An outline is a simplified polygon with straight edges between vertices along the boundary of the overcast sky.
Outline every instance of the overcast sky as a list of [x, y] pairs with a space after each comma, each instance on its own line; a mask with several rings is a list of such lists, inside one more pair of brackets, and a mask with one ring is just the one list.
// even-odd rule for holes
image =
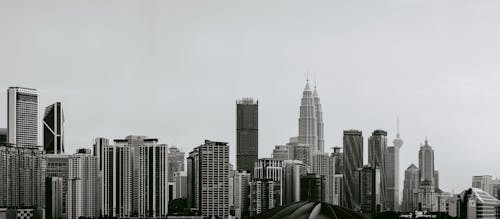
[[323, 106], [326, 148], [342, 145], [342, 129], [361, 129], [366, 140], [373, 130], [380, 128], [388, 131], [390, 143], [395, 135], [397, 115], [401, 121], [401, 135], [405, 142], [401, 151], [401, 190], [404, 170], [412, 163], [418, 164], [418, 149], [427, 136], [433, 147], [442, 190], [458, 192], [470, 186], [472, 176], [485, 174], [500, 175], [500, 85], [500, 0], [426, 0], [272, 1], [2, 1], [0, 5], [0, 91], [0, 126], [6, 127], [6, 89], [10, 86], [24, 86], [39, 89], [40, 117], [46, 105], [61, 100], [65, 113], [66, 151], [70, 153], [81, 147], [91, 147], [93, 137], [123, 138], [131, 134], [158, 137], [162, 143], [179, 145], [186, 153], [206, 139], [230, 142], [233, 164], [235, 149], [235, 99], [249, 96], [259, 100], [259, 157], [270, 157], [274, 145], [287, 143], [289, 137], [298, 136], [298, 120], [300, 100], [305, 83], [307, 68], [311, 73], [311, 79], [316, 81]]

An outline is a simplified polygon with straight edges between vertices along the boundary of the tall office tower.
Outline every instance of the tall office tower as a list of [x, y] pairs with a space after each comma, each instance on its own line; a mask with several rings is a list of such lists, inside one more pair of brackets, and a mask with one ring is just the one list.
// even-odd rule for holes
[[480, 176], [473, 176], [472, 179], [472, 188], [478, 188], [484, 191], [493, 196], [497, 194], [493, 194], [492, 190], [492, 186], [493, 178], [491, 175], [482, 175]]
[[377, 214], [381, 212], [381, 207], [382, 203], [381, 196], [381, 182], [380, 167], [373, 167], [369, 165], [366, 165], [362, 168], [358, 169], [359, 179], [360, 202], [361, 210], [368, 218], [374, 218]]
[[131, 217], [131, 181], [130, 152], [130, 148], [124, 145], [110, 145], [103, 148], [103, 167], [104, 199], [102, 200], [104, 204], [103, 215], [114, 217]]
[[420, 147], [419, 156], [420, 181], [428, 180], [429, 181], [434, 182], [434, 151], [430, 145], [428, 145], [428, 142], [426, 138], [424, 145]]
[[251, 98], [244, 98], [237, 101], [237, 137], [236, 135], [237, 147], [236, 155], [237, 163], [237, 170], [240, 171], [244, 170], [249, 172], [253, 171], [253, 166], [255, 162], [258, 158], [258, 101], [255, 101]]
[[[179, 172], [184, 171], [184, 161], [185, 153], [181, 151], [176, 147], [174, 146], [170, 146], [172, 147], [168, 147], [168, 182], [174, 182], [174, 177], [173, 177], [175, 172]], [[166, 145], [163, 146], [166, 147]]]
[[340, 147], [333, 147], [334, 151], [331, 156], [334, 158], [335, 164], [335, 174], [342, 174], [343, 172], [343, 154], [341, 151], [342, 148]]
[[228, 204], [229, 200], [229, 146], [227, 142], [216, 142], [205, 139], [205, 143], [193, 149], [188, 158], [188, 202], [191, 202], [189, 207], [199, 209], [204, 217], [209, 217], [213, 216], [218, 217], [225, 217], [229, 215], [229, 208]]
[[423, 211], [434, 212], [438, 211], [438, 195], [439, 195], [434, 186], [433, 182], [429, 180], [424, 180], [420, 182], [420, 184], [417, 196], [417, 202], [418, 210]]
[[315, 154], [318, 150], [318, 123], [316, 115], [317, 115], [317, 111], [315, 105], [314, 97], [309, 85], [308, 79], [306, 84], [301, 101], [300, 109], [299, 122], [299, 129], [298, 142], [302, 144], [308, 145], [310, 149], [310, 156], [312, 160], [312, 154]]
[[301, 200], [300, 197], [300, 182], [301, 176], [307, 174], [307, 167], [302, 161], [298, 160], [283, 160], [282, 177], [281, 183], [282, 197], [282, 205], [287, 205]]
[[316, 154], [313, 158], [313, 170], [312, 172], [324, 177], [324, 202], [331, 204], [335, 204], [335, 158], [326, 154]]
[[9, 87], [7, 91], [8, 95], [7, 97], [8, 103], [8, 116], [7, 120], [8, 126], [8, 142], [16, 145], [20, 147], [31, 147], [38, 146], [38, 93], [36, 89], [17, 87]]
[[53, 104], [46, 107], [45, 112], [43, 119], [43, 141], [44, 151], [48, 154], [60, 154], [64, 153], [64, 126], [63, 128], [64, 120], [64, 115], [60, 101]]
[[250, 216], [250, 210], [249, 212], [250, 205], [250, 201], [249, 197], [250, 193], [250, 187], [251, 173], [244, 171], [236, 171], [234, 178], [234, 200], [235, 214], [236, 218], [244, 219], [248, 219]]
[[438, 170], [434, 170], [434, 174], [433, 176], [434, 180], [433, 184], [434, 182], [434, 187], [437, 189], [441, 188], [439, 186], [439, 172]]
[[96, 199], [97, 194], [96, 190], [97, 186], [96, 183], [97, 179], [98, 163], [97, 157], [92, 155], [89, 149], [79, 149], [76, 154], [70, 156], [68, 160], [68, 181], [67, 204], [67, 218], [72, 219], [83, 217], [97, 217], [98, 215]]
[[390, 174], [393, 178], [395, 173], [389, 173], [387, 167], [388, 167], [387, 162], [386, 156], [387, 152], [387, 132], [383, 130], [375, 130], [372, 134], [368, 140], [368, 163], [373, 167], [380, 167], [381, 183], [381, 204], [382, 202], [381, 210], [383, 211], [391, 208], [388, 206], [395, 205], [388, 202], [392, 199], [388, 197], [388, 177]]
[[46, 169], [46, 173], [47, 177], [58, 177], [62, 179], [62, 211], [61, 213], [63, 218], [66, 218], [67, 214], [67, 202], [68, 180], [68, 176], [69, 170], [68, 163], [70, 155], [60, 154], [45, 154], [45, 158], [47, 166]]
[[42, 152], [35, 147], [17, 147], [8, 145], [10, 146], [0, 146], [0, 206], [10, 207], [29, 206], [36, 208], [44, 208], [45, 198], [45, 180], [46, 162]]
[[[140, 170], [140, 166], [139, 147], [143, 145], [151, 145], [157, 143], [157, 139], [151, 139], [144, 136], [134, 135], [130, 135], [123, 139], [114, 139], [114, 145], [122, 147], [127, 147], [129, 151], [128, 154], [128, 163], [130, 172], [128, 177], [130, 177], [130, 193], [131, 197], [138, 197], [141, 192], [140, 183], [140, 176], [139, 178]], [[138, 198], [130, 198], [130, 212], [131, 216], [139, 215], [139, 207], [140, 203]]]
[[317, 89], [315, 84], [313, 95], [315, 108], [316, 112], [317, 132], [318, 141], [317, 145], [317, 149], [319, 153], [324, 153], [324, 126], [323, 119], [322, 108], [318, 94]]
[[289, 160], [288, 154], [289, 155], [288, 147], [285, 145], [275, 145], [275, 148], [273, 150], [272, 157], [273, 159], [282, 160]]
[[138, 213], [140, 217], [152, 217], [156, 218], [166, 217], [168, 212], [168, 170], [168, 147], [164, 144], [157, 144], [158, 139], [145, 139], [143, 143], [139, 147], [139, 158], [140, 162], [139, 167], [139, 194], [137, 198], [139, 202]]
[[398, 195], [399, 191], [396, 187], [397, 182], [396, 179], [396, 175], [398, 174], [396, 168], [396, 159], [397, 154], [396, 150], [397, 150], [395, 146], [388, 146], [387, 149], [385, 156], [386, 160], [386, 187], [387, 196], [386, 203], [386, 208], [391, 211], [397, 211], [398, 205]]
[[307, 201], [324, 202], [325, 200], [325, 177], [314, 173], [308, 173], [300, 177], [300, 200], [303, 201]]
[[359, 188], [356, 171], [358, 169], [363, 167], [363, 139], [362, 132], [357, 130], [344, 130], [343, 135], [343, 164], [342, 201], [342, 206], [351, 209], [355, 209], [359, 208]]
[[63, 181], [61, 177], [47, 177], [45, 183], [45, 189], [46, 187], [45, 196], [45, 218], [49, 218], [58, 219], [63, 218], [62, 210], [63, 208], [63, 201], [62, 203], [63, 198], [62, 194], [63, 190]]
[[187, 198], [187, 173], [184, 171], [180, 171], [182, 172], [178, 172], [174, 173], [174, 178], [175, 192], [176, 192], [174, 196], [176, 198]]
[[334, 191], [334, 205], [342, 205], [343, 195], [343, 175], [341, 174], [335, 174], [334, 181], [335, 188]]
[[7, 143], [7, 129], [5, 128], [0, 128], [0, 145]]
[[93, 155], [97, 157], [98, 163], [97, 181], [96, 182], [97, 184], [96, 191], [98, 195], [96, 198], [97, 208], [98, 215], [104, 215], [103, 208], [104, 210], [104, 201], [103, 203], [104, 197], [104, 171], [103, 173], [104, 167], [104, 148], [108, 146], [109, 146], [109, 139], [101, 137], [99, 137], [94, 139], [93, 150]]
[[419, 174], [420, 170], [413, 164], [411, 164], [405, 171], [404, 185], [403, 190], [402, 210], [404, 212], [412, 212], [418, 209], [417, 208], [416, 196], [418, 192], [420, 185], [420, 181]]

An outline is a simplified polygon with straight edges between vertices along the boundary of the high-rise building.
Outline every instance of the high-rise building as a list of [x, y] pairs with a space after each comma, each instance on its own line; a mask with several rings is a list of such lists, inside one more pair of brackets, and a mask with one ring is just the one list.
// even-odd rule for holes
[[62, 219], [63, 217], [62, 211], [63, 209], [63, 195], [62, 197], [63, 189], [63, 181], [61, 177], [47, 177], [45, 181], [46, 185], [45, 200], [45, 218]]
[[322, 105], [321, 105], [319, 96], [317, 90], [316, 86], [315, 84], [313, 95], [315, 108], [316, 112], [317, 134], [318, 141], [317, 146], [317, 151], [320, 153], [324, 153], [324, 125], [323, 120]]
[[255, 162], [252, 181], [250, 183], [250, 215], [253, 216], [255, 215], [276, 207], [282, 205], [281, 185], [283, 170], [283, 160], [268, 158], [261, 158]]
[[318, 124], [317, 115], [318, 111], [316, 110], [315, 99], [313, 96], [313, 93], [310, 88], [308, 79], [306, 84], [301, 101], [300, 109], [299, 122], [299, 129], [298, 142], [302, 144], [308, 145], [310, 149], [310, 157], [318, 151]]
[[114, 139], [114, 145], [104, 147], [103, 171], [104, 193], [104, 214], [109, 216], [122, 217], [128, 217], [135, 216], [144, 217], [161, 216], [167, 214], [168, 200], [168, 173], [167, 156], [168, 150], [165, 145], [158, 145], [158, 139], [144, 136], [134, 136], [130, 135], [123, 139]]
[[402, 203], [401, 210], [405, 212], [412, 212], [416, 210], [417, 210], [417, 205], [415, 197], [418, 192], [420, 186], [419, 169], [413, 164], [412, 164], [405, 170], [405, 174], [403, 190], [403, 198]]
[[[172, 147], [168, 147], [168, 181], [170, 182], [174, 182], [174, 173], [184, 171], [184, 161], [185, 153], [181, 151], [176, 147], [174, 146], [170, 146]], [[162, 146], [166, 147], [166, 144]]]
[[492, 188], [493, 177], [490, 175], [483, 175], [479, 176], [473, 176], [472, 179], [472, 188], [478, 188], [489, 194], [493, 196], [493, 194], [494, 196]]
[[331, 204], [335, 204], [335, 157], [331, 156], [328, 156], [328, 154], [316, 154], [313, 158], [313, 170], [312, 172], [324, 177], [324, 202]]
[[333, 147], [334, 151], [331, 156], [334, 158], [335, 164], [335, 174], [342, 174], [343, 172], [343, 154], [341, 151], [342, 148], [340, 147]]
[[139, 146], [139, 180], [138, 211], [139, 217], [150, 217], [157, 218], [166, 217], [168, 212], [169, 193], [168, 192], [168, 147], [164, 144], [157, 144], [158, 139], [144, 139], [144, 143]]
[[76, 219], [82, 217], [97, 217], [98, 212], [96, 198], [97, 194], [96, 189], [98, 162], [97, 157], [92, 155], [89, 149], [79, 149], [76, 154], [70, 156], [68, 160], [68, 180], [67, 203], [67, 219]]
[[8, 95], [7, 97], [8, 103], [8, 116], [7, 120], [8, 128], [8, 141], [10, 144], [14, 144], [19, 147], [31, 147], [38, 146], [38, 93], [36, 89], [17, 87], [9, 87], [7, 91]]
[[342, 201], [342, 206], [346, 207], [350, 209], [359, 209], [359, 188], [356, 171], [363, 166], [363, 139], [362, 132], [357, 130], [344, 130], [343, 135], [343, 164]]
[[287, 156], [289, 156], [289, 153], [287, 145], [275, 145], [275, 148], [273, 150], [272, 157], [273, 159], [282, 160], [288, 160], [291, 159]]
[[115, 217], [131, 217], [131, 179], [130, 160], [130, 148], [124, 145], [110, 145], [103, 148], [103, 174], [104, 192], [103, 207], [104, 205], [103, 214], [105, 215]]
[[430, 145], [429, 146], [428, 142], [426, 138], [425, 143], [425, 144], [420, 147], [419, 154], [419, 163], [420, 177], [420, 181], [428, 180], [429, 181], [433, 183], [434, 181], [434, 169], [435, 171], [434, 162], [434, 151]]
[[301, 177], [307, 173], [307, 167], [302, 161], [298, 160], [284, 160], [283, 163], [282, 174], [281, 185], [282, 195], [281, 193], [282, 199], [282, 205], [287, 205], [301, 200], [300, 196], [301, 194], [300, 192], [301, 188], [300, 183]]
[[249, 199], [250, 191], [251, 173], [244, 171], [235, 171], [234, 182], [234, 199], [235, 217], [241, 219], [248, 219], [250, 216], [250, 210], [249, 212], [250, 204], [250, 197]]
[[196, 208], [201, 212], [204, 217], [224, 217], [229, 215], [229, 157], [229, 145], [225, 142], [216, 142], [205, 139], [205, 143], [193, 149], [188, 158], [188, 203], [191, 208]]
[[300, 200], [303, 201], [309, 201], [324, 202], [325, 200], [325, 177], [314, 173], [308, 173], [306, 174], [301, 176], [300, 179]]
[[293, 142], [289, 142], [291, 143], [287, 143], [288, 153], [288, 160], [298, 160], [302, 161], [305, 165], [312, 166], [312, 158], [311, 153], [310, 146], [304, 144]]
[[6, 143], [7, 143], [7, 129], [5, 128], [0, 128], [0, 145], [2, 145]]
[[365, 165], [363, 168], [359, 168], [358, 171], [359, 176], [358, 177], [359, 181], [358, 185], [360, 186], [359, 190], [360, 194], [360, 204], [361, 212], [369, 218], [375, 217], [381, 210], [382, 201], [381, 198], [381, 182], [380, 167], [373, 167], [369, 165]]
[[10, 145], [0, 146], [0, 206], [11, 207], [22, 207], [30, 206], [36, 208], [44, 208], [45, 200], [45, 191], [46, 161], [41, 150], [35, 147], [30, 147], [26, 146], [22, 147], [17, 147]]
[[63, 218], [66, 218], [67, 214], [67, 203], [68, 181], [68, 176], [69, 170], [68, 163], [70, 155], [62, 154], [45, 154], [46, 166], [46, 177], [58, 177], [62, 179], [62, 209], [61, 213]]
[[[368, 163], [373, 167], [380, 167], [381, 183], [381, 188], [380, 192], [381, 196], [381, 210], [384, 211], [390, 209], [391, 203], [387, 202], [391, 199], [388, 196], [388, 177], [390, 174], [393, 178], [395, 173], [389, 173], [387, 167], [388, 167], [387, 162], [386, 156], [388, 152], [387, 147], [387, 132], [383, 130], [375, 130], [372, 134], [368, 140]], [[394, 198], [392, 198], [392, 199], [394, 203]], [[394, 206], [393, 202], [391, 206]]]
[[97, 175], [96, 190], [97, 194], [98, 194], [96, 198], [97, 208], [98, 215], [104, 215], [103, 208], [104, 210], [104, 177], [104, 148], [108, 146], [109, 146], [109, 139], [101, 137], [99, 137], [94, 139], [93, 150], [93, 155], [97, 157], [98, 163], [98, 170]]
[[436, 190], [432, 181], [428, 180], [424, 180], [420, 182], [417, 198], [417, 210], [422, 211], [434, 212], [438, 211], [438, 197], [439, 193]]
[[253, 171], [253, 166], [255, 162], [258, 158], [258, 101], [255, 101], [251, 98], [244, 98], [236, 102], [237, 108], [237, 125], [237, 137], [236, 135], [237, 147], [236, 156], [237, 168], [235, 168], [239, 171], [246, 171], [250, 172]]
[[174, 177], [175, 193], [174, 198], [187, 198], [187, 175], [186, 171], [180, 171], [182, 172], [178, 172], [174, 173]]
[[45, 112], [43, 119], [43, 141], [44, 151], [48, 154], [59, 154], [64, 153], [64, 126], [63, 128], [64, 120], [64, 115], [60, 101], [50, 105], [46, 107]]

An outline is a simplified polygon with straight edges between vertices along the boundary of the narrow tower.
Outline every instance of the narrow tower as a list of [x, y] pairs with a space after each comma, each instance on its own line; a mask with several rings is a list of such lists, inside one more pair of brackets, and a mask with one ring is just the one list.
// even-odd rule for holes
[[324, 153], [324, 127], [322, 109], [316, 86], [315, 84], [313, 95], [315, 108], [316, 110], [317, 130], [317, 136], [318, 140], [317, 145], [317, 149], [320, 153]]
[[312, 160], [312, 155], [316, 153], [318, 146], [317, 123], [315, 102], [313, 97], [313, 93], [310, 88], [309, 80], [307, 80], [306, 84], [301, 101], [299, 120], [299, 134], [298, 139], [299, 143], [303, 144], [307, 144], [310, 148], [311, 153], [311, 158]]

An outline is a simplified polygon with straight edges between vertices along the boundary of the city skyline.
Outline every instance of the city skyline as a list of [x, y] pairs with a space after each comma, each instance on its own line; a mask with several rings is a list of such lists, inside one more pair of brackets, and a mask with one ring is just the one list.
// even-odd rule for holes
[[[359, 129], [365, 133], [365, 157], [368, 133], [376, 129], [388, 130], [388, 141], [392, 142], [396, 132], [396, 116], [401, 117], [401, 133], [406, 145], [401, 149], [400, 176], [404, 174], [404, 168], [418, 161], [418, 150], [427, 135], [436, 155], [435, 165], [440, 174], [440, 185], [444, 191], [460, 191], [470, 185], [470, 177], [474, 175], [497, 175], [499, 171], [494, 153], [486, 153], [481, 160], [473, 160], [458, 174], [452, 170], [469, 158], [471, 148], [495, 152], [499, 120], [496, 113], [500, 107], [496, 99], [500, 93], [496, 85], [500, 80], [496, 74], [499, 43], [487, 36], [500, 19], [489, 10], [478, 12], [482, 6], [474, 4], [458, 4], [453, 10], [447, 11], [438, 7], [441, 3], [430, 3], [414, 12], [420, 15], [432, 14], [418, 22], [399, 13], [383, 16], [380, 11], [368, 11], [368, 15], [374, 17], [373, 21], [357, 20], [362, 10], [350, 15], [339, 13], [330, 16], [363, 26], [354, 30], [335, 22], [325, 22], [313, 13], [328, 16], [321, 6], [338, 6], [336, 10], [352, 8], [354, 3], [332, 5], [325, 3], [300, 9], [301, 3], [293, 3], [281, 10], [284, 17], [295, 21], [302, 19], [295, 31], [287, 21], [273, 18], [268, 26], [263, 23], [278, 11], [271, 6], [263, 15], [264, 19], [256, 21], [260, 26], [253, 26], [246, 20], [256, 9], [242, 10], [235, 24], [210, 17], [217, 13], [206, 13], [194, 18], [172, 12], [176, 21], [186, 19], [202, 23], [214, 28], [227, 28], [238, 31], [237, 25], [251, 26], [244, 34], [255, 36], [257, 42], [247, 45], [245, 40], [251, 40], [230, 31], [227, 41], [222, 42], [217, 38], [220, 34], [201, 28], [195, 24], [186, 23], [187, 34], [200, 33], [206, 39], [190, 38], [180, 42], [181, 46], [192, 45], [178, 60], [172, 61], [173, 55], [183, 50], [167, 42], [156, 40], [149, 42], [160, 49], [173, 48], [174, 53], [153, 50], [147, 42], [147, 37], [139, 33], [124, 37], [119, 43], [112, 43], [119, 35], [99, 29], [123, 23], [97, 12], [102, 22], [96, 29], [85, 25], [97, 25], [97, 20], [73, 20], [77, 24], [58, 19], [71, 12], [85, 14], [89, 11], [62, 3], [67, 12], [44, 8], [36, 16], [44, 26], [43, 30], [22, 22], [21, 16], [7, 10], [22, 7], [17, 3], [9, 3], [9, 7], [0, 10], [13, 19], [0, 20], [0, 25], [11, 31], [0, 37], [5, 50], [0, 51], [2, 79], [0, 83], [0, 103], [6, 103], [6, 88], [10, 86], [23, 86], [35, 88], [39, 91], [39, 118], [43, 107], [60, 100], [65, 110], [65, 145], [67, 155], [82, 147], [91, 148], [94, 137], [120, 138], [130, 134], [156, 136], [166, 143], [179, 146], [186, 153], [205, 138], [229, 142], [231, 163], [235, 164], [234, 100], [248, 96], [259, 100], [259, 157], [270, 157], [274, 145], [282, 144], [297, 133], [298, 107], [307, 69], [311, 69], [313, 81], [317, 81], [320, 94], [325, 126], [325, 150], [342, 144], [342, 130]], [[123, 7], [137, 13], [129, 19], [125, 14], [114, 14], [128, 23], [115, 27], [118, 34], [142, 30], [161, 38], [166, 36], [166, 29], [176, 26], [166, 22], [160, 11], [150, 9], [154, 6], [142, 2], [143, 9], [134, 9], [135, 4], [125, 3]], [[473, 36], [462, 28], [474, 28], [485, 44], [470, 40]], [[135, 55], [119, 53], [121, 44], [131, 43]], [[457, 15], [467, 9], [472, 9], [472, 25]], [[6, 107], [0, 107], [0, 128], [6, 128]], [[227, 45], [244, 45], [235, 49], [224, 48], [211, 58], [208, 52]], [[81, 36], [76, 27], [81, 27], [104, 38], [95, 39], [93, 34]], [[361, 37], [372, 33], [371, 24], [383, 30], [373, 38]], [[419, 3], [412, 2], [408, 5], [400, 3], [395, 6], [402, 10], [408, 10]], [[321, 30], [323, 25], [338, 27], [341, 31]], [[448, 19], [440, 16], [440, 12], [451, 17], [451, 26], [443, 26]], [[181, 11], [193, 13], [188, 6], [178, 3]], [[22, 28], [40, 38], [36, 39], [22, 33]], [[120, 119], [137, 114], [125, 125]], [[153, 20], [153, 30], [147, 29], [148, 18]], [[46, 45], [56, 45], [47, 56]], [[183, 34], [175, 34], [165, 40], [181, 38]], [[406, 27], [406, 23], [417, 22], [413, 29]], [[215, 6], [204, 5], [214, 12], [218, 12]], [[379, 51], [382, 58], [370, 60]], [[94, 53], [104, 45], [102, 55]], [[271, 36], [262, 35], [261, 31], [269, 31]], [[243, 54], [230, 59], [229, 54]], [[100, 61], [115, 55], [109, 62]], [[278, 43], [285, 35], [290, 39]], [[149, 51], [157, 52], [151, 57], [147, 56]], [[401, 48], [389, 47], [396, 42]], [[9, 27], [11, 23], [24, 28]], [[76, 44], [87, 45], [89, 49], [81, 47]], [[379, 108], [372, 108], [373, 104], [380, 104]], [[214, 129], [211, 123], [221, 125]], [[258, 37], [271, 37], [269, 41]], [[457, 52], [453, 47], [465, 49]], [[488, 2], [491, 7], [499, 4]], [[293, 19], [300, 12], [307, 12]], [[225, 88], [213, 89], [213, 85]], [[39, 144], [41, 138], [39, 121]], [[399, 16], [399, 21], [390, 21]], [[151, 99], [140, 99], [149, 95]], [[448, 31], [438, 31], [442, 27]], [[60, 39], [68, 34], [68, 39]]]

